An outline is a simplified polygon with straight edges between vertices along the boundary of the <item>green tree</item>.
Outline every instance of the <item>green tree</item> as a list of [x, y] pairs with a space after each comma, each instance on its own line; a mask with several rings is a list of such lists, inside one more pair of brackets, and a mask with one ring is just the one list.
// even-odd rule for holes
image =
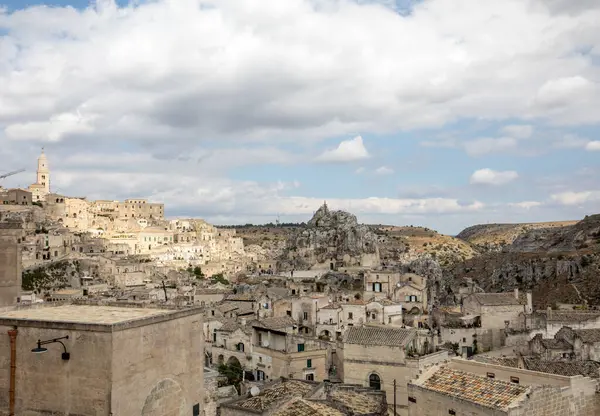
[[219, 373], [227, 378], [227, 385], [234, 385], [239, 393], [240, 389], [240, 383], [243, 378], [243, 370], [239, 361], [234, 360], [231, 364], [219, 364], [218, 369]]
[[204, 278], [205, 276], [200, 267], [199, 266], [195, 266], [193, 270], [193, 273], [196, 277], [198, 279]]

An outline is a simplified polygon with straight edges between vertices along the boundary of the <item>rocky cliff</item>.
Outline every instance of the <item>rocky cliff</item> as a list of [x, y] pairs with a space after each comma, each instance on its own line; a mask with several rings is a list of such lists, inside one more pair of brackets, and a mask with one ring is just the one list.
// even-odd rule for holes
[[[510, 244], [503, 244], [502, 248], [473, 258], [445, 269], [442, 285], [448, 296], [444, 300], [448, 303], [456, 301], [459, 290], [471, 279], [485, 291], [496, 292], [511, 290], [515, 288], [532, 291], [535, 305], [539, 307], [552, 306], [555, 302], [600, 304], [600, 219], [600, 215], [593, 215], [570, 225], [543, 227], [534, 227], [518, 234]], [[471, 227], [458, 235], [463, 238], [468, 239], [481, 232], [481, 228]], [[496, 232], [500, 229], [515, 229], [508, 226], [500, 227], [496, 225], [491, 231]]]
[[379, 264], [379, 254], [377, 237], [368, 225], [358, 224], [356, 216], [344, 211], [330, 211], [325, 203], [314, 215], [304, 228], [298, 230], [288, 238], [285, 249], [279, 259], [278, 270], [321, 268], [339, 268], [357, 266], [374, 266]]

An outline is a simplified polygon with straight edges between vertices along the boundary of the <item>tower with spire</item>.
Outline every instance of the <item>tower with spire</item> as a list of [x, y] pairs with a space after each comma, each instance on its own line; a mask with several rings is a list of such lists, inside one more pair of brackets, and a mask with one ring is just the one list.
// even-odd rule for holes
[[44, 152], [44, 148], [43, 147], [41, 153], [38, 158], [37, 171], [37, 178], [36, 183], [29, 186], [29, 190], [32, 194], [33, 201], [45, 201], [46, 197], [50, 192], [50, 170], [49, 170], [47, 158]]

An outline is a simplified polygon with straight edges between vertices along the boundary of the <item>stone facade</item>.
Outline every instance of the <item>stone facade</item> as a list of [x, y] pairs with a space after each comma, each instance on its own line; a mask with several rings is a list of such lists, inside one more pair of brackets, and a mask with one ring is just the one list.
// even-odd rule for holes
[[[5, 359], [0, 366], [0, 414], [8, 415], [8, 398], [10, 363], [10, 344], [7, 331], [17, 326], [16, 353], [16, 414], [31, 416], [52, 414], [57, 415], [103, 415], [180, 416], [192, 414], [192, 409], [197, 403], [202, 414], [203, 405], [203, 336], [199, 311], [194, 309], [177, 311], [80, 305], [72, 305], [22, 310], [0, 313], [0, 348]], [[34, 355], [30, 352], [39, 339], [46, 340], [64, 336], [70, 337], [62, 341], [70, 355], [69, 361], [61, 359], [62, 345], [49, 343], [46, 354]]]
[[22, 230], [18, 224], [0, 223], [0, 306], [12, 305], [16, 303], [20, 295], [21, 287], [21, 254], [22, 252], [20, 243]]
[[22, 205], [29, 206], [33, 203], [32, 197], [32, 193], [28, 191], [21, 189], [10, 189], [6, 190], [0, 190], [0, 205]]

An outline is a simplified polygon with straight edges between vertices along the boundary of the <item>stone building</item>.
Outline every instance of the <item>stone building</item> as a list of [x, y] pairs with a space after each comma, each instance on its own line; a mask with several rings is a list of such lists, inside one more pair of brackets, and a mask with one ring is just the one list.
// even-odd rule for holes
[[43, 148], [41, 154], [38, 159], [36, 183], [33, 184], [28, 187], [28, 191], [31, 192], [33, 201], [38, 202], [45, 201], [47, 196], [50, 192], [50, 172], [46, 155], [45, 155]]
[[[0, 363], [0, 414], [35, 415], [134, 415], [151, 416], [174, 415], [203, 415], [203, 338], [201, 317], [198, 309], [177, 310], [89, 305], [62, 305], [19, 309], [0, 313], [0, 348], [4, 358]], [[45, 354], [33, 354], [36, 349]], [[44, 343], [57, 339], [61, 342]]]
[[298, 333], [306, 335], [314, 335], [316, 330], [317, 318], [317, 314], [319, 309], [329, 304], [328, 296], [316, 294], [312, 296], [287, 297], [273, 302], [273, 316], [278, 317], [290, 316], [299, 324]]
[[18, 302], [21, 290], [22, 264], [21, 258], [22, 254], [21, 245], [22, 226], [18, 223], [5, 222], [0, 224], [0, 306], [12, 305]]
[[373, 298], [378, 299], [387, 298], [402, 303], [406, 312], [417, 315], [427, 311], [428, 307], [427, 278], [425, 277], [411, 273], [403, 274], [393, 271], [383, 269], [379, 270], [369, 270], [365, 275], [364, 284], [364, 293], [365, 299]]
[[12, 189], [4, 190], [0, 190], [0, 205], [23, 205], [28, 206], [32, 205], [32, 193], [22, 189], [14, 188]]
[[520, 298], [518, 290], [516, 288], [514, 293], [473, 293], [463, 298], [462, 313], [474, 317], [479, 317], [482, 329], [520, 328], [523, 326], [522, 317], [524, 313], [531, 313], [532, 309], [532, 300], [531, 293], [526, 294], [526, 301]]
[[414, 416], [462, 415], [479, 416], [561, 416], [566, 414], [576, 416], [590, 416], [600, 414], [596, 390], [598, 381], [580, 375], [572, 376], [564, 376], [455, 358], [447, 365], [432, 367], [408, 384], [408, 415]]
[[587, 360], [600, 361], [600, 329], [573, 329], [569, 327], [564, 327], [555, 335], [555, 339], [571, 345], [573, 354], [577, 360]]
[[565, 326], [575, 329], [600, 329], [600, 312], [596, 311], [567, 311], [553, 310], [549, 308], [546, 310], [537, 310], [530, 314], [524, 314], [520, 317], [525, 323], [525, 327], [531, 330], [535, 333], [541, 333], [544, 338], [553, 338], [557, 332]]
[[[256, 379], [261, 380], [281, 377], [292, 378], [299, 378], [311, 381], [320, 381], [328, 379], [331, 365], [330, 351], [331, 347], [328, 342], [297, 334], [298, 325], [290, 316], [269, 318], [253, 322], [253, 353], [257, 369]], [[270, 365], [265, 364], [268, 360]]]
[[528, 349], [530, 354], [537, 356], [544, 360], [551, 360], [568, 359], [572, 357], [574, 353], [572, 344], [561, 338], [553, 338], [547, 339], [543, 338], [541, 334], [537, 333], [528, 343]]
[[408, 403], [407, 388], [407, 382], [428, 366], [447, 359], [448, 355], [446, 351], [426, 355], [426, 341], [419, 339], [418, 331], [414, 329], [405, 329], [388, 326], [362, 326], [350, 328], [336, 351], [340, 372], [339, 377], [344, 383], [361, 385], [386, 392], [388, 405], [392, 405], [390, 411], [393, 415], [394, 391], [394, 379], [396, 383], [396, 412], [400, 415], [405, 416]]

